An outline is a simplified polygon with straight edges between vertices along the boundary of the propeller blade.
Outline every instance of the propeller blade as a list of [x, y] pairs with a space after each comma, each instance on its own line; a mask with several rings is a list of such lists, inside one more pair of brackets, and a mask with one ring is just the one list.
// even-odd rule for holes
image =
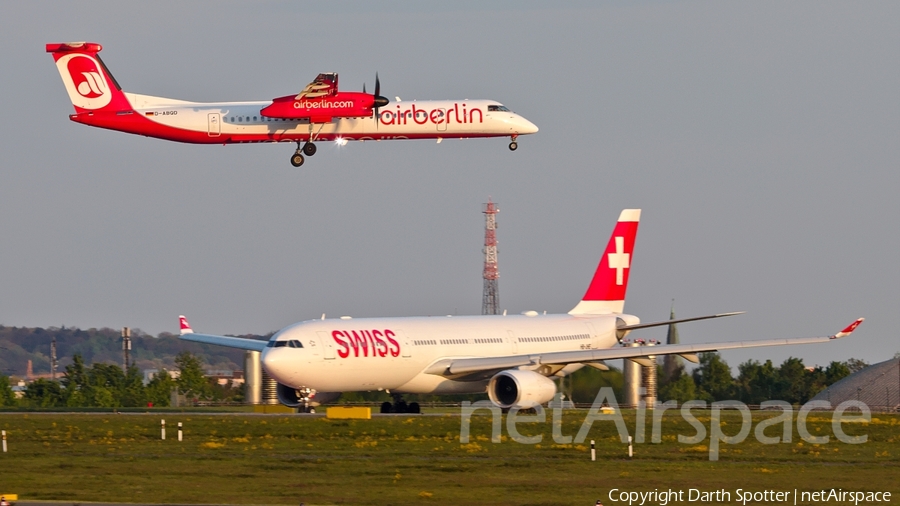
[[374, 104], [374, 117], [376, 124], [376, 130], [380, 121], [379, 108], [380, 108], [378, 99], [380, 95], [380, 81], [377, 70], [376, 73], [375, 85], [374, 96], [375, 101]]

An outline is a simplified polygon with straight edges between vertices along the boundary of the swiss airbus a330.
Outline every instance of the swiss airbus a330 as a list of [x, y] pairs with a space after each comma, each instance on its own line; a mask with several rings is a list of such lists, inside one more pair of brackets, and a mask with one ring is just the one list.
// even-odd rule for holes
[[382, 412], [418, 412], [418, 406], [402, 403], [401, 393], [437, 394], [486, 393], [494, 404], [502, 408], [528, 408], [551, 401], [558, 389], [552, 378], [565, 376], [586, 365], [605, 369], [604, 360], [626, 359], [650, 366], [650, 356], [676, 354], [696, 364], [697, 353], [738, 348], [823, 343], [847, 336], [863, 321], [862, 317], [831, 336], [748, 341], [628, 347], [622, 346], [628, 333], [640, 329], [740, 314], [728, 313], [642, 324], [638, 317], [623, 312], [641, 210], [631, 209], [622, 211], [587, 291], [580, 302], [566, 314], [540, 314], [532, 310], [518, 315], [376, 318], [349, 318], [312, 320], [291, 325], [274, 334], [269, 341], [194, 333], [184, 316], [180, 317], [181, 339], [260, 352], [264, 370], [278, 382], [277, 393], [282, 404], [303, 409], [336, 399], [340, 392], [386, 390], [395, 396], [395, 404], [384, 403]]
[[435, 139], [439, 142], [447, 138], [510, 137], [509, 150], [516, 150], [518, 136], [538, 132], [535, 125], [498, 102], [490, 100], [397, 101], [393, 104], [380, 94], [380, 82], [376, 74], [374, 94], [359, 92], [339, 91], [337, 73], [322, 73], [298, 93], [277, 98], [270, 101], [199, 103], [124, 92], [99, 56], [102, 46], [96, 42], [48, 43], [45, 50], [52, 54], [76, 113], [69, 116], [72, 121], [92, 126], [180, 142], [202, 144], [223, 144], [273, 142], [292, 142], [298, 144], [290, 163], [298, 168], [317, 151], [316, 141], [333, 141], [342, 145], [352, 140]]

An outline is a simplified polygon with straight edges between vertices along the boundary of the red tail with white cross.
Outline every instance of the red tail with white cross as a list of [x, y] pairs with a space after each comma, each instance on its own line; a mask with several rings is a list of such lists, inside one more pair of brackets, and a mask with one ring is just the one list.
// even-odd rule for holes
[[583, 298], [568, 314], [619, 314], [623, 312], [626, 293], [630, 270], [641, 211], [640, 209], [627, 209], [622, 211], [592, 280]]

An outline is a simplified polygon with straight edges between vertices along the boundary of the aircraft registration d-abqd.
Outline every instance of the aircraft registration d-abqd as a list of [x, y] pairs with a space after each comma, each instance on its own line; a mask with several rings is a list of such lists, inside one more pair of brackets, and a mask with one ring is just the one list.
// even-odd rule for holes
[[267, 101], [200, 103], [124, 92], [99, 56], [101, 44], [86, 42], [46, 44], [46, 51], [52, 54], [76, 113], [69, 116], [72, 121], [92, 126], [180, 142], [202, 144], [220, 144], [278, 142], [296, 142], [297, 148], [291, 159], [292, 166], [299, 167], [317, 151], [316, 141], [333, 141], [342, 145], [352, 140], [445, 139], [449, 138], [510, 137], [509, 150], [516, 150], [518, 136], [538, 132], [535, 125], [498, 102], [489, 100], [394, 101], [380, 95], [380, 81], [376, 75], [374, 94], [359, 92], [339, 91], [337, 73], [322, 73], [298, 93]]
[[586, 365], [604, 369], [604, 360], [626, 359], [649, 364], [648, 356], [676, 354], [697, 363], [697, 353], [739, 348], [822, 343], [847, 336], [863, 321], [862, 317], [831, 336], [749, 341], [633, 347], [622, 346], [627, 335], [634, 330], [739, 314], [729, 313], [641, 324], [639, 317], [623, 313], [640, 215], [640, 209], [623, 209], [583, 299], [567, 314], [540, 314], [532, 310], [518, 315], [324, 319], [296, 323], [279, 331], [268, 341], [194, 333], [184, 316], [180, 317], [181, 339], [260, 352], [264, 370], [278, 382], [277, 393], [282, 404], [303, 409], [336, 399], [340, 392], [386, 390], [395, 396], [395, 403], [382, 405], [382, 412], [418, 411], [418, 405], [402, 403], [401, 393], [436, 394], [487, 393], [493, 403], [502, 408], [526, 408], [551, 401], [558, 389], [552, 378], [565, 376]]

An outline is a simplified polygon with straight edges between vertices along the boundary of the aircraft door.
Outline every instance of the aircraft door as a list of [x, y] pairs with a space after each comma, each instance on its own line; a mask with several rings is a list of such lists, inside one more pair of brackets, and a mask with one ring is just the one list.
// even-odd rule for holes
[[518, 352], [517, 339], [513, 331], [509, 330], [507, 332], [512, 351], [512, 353], [517, 354]]
[[447, 131], [448, 122], [449, 118], [447, 114], [447, 110], [443, 108], [439, 108], [437, 113], [438, 118], [436, 122], [437, 131]]
[[410, 341], [408, 337], [403, 330], [396, 330], [395, 333], [399, 340], [401, 344], [401, 356], [404, 358], [411, 358], [411, 348]]
[[335, 359], [334, 341], [331, 337], [328, 332], [324, 331], [318, 331], [317, 334], [322, 347], [325, 359]]
[[220, 124], [220, 113], [208, 113], [208, 133], [209, 137], [219, 137], [221, 129]]

